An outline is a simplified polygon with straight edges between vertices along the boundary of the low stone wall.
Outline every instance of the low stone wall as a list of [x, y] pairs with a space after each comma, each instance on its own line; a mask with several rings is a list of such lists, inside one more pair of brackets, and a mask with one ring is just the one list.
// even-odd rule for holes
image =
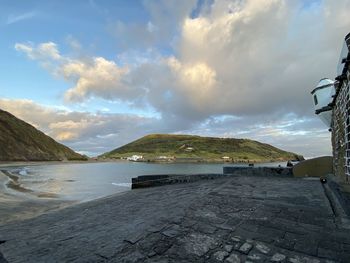
[[284, 167], [235, 167], [231, 166], [233, 167], [223, 167], [223, 174], [226, 175], [248, 176], [284, 176], [291, 177], [293, 176], [293, 172], [292, 168]]
[[151, 187], [164, 185], [193, 182], [201, 180], [210, 180], [230, 176], [278, 176], [291, 177], [293, 176], [292, 169], [283, 167], [279, 168], [275, 167], [223, 167], [223, 174], [190, 174], [158, 175], [142, 175], [132, 179], [132, 189]]
[[149, 187], [165, 185], [171, 184], [184, 183], [193, 182], [201, 180], [208, 180], [215, 179], [220, 177], [224, 177], [226, 175], [220, 174], [190, 174], [186, 175], [182, 174], [174, 174], [172, 175], [144, 175], [136, 177], [137, 178], [132, 178], [132, 189]]

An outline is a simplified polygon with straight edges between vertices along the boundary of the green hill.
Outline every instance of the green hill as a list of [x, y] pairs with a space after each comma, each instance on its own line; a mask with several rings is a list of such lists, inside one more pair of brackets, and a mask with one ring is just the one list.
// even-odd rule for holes
[[181, 158], [200, 158], [209, 161], [222, 161], [224, 156], [227, 161], [241, 162], [248, 161], [256, 162], [271, 161], [279, 161], [304, 158], [294, 153], [284, 151], [270, 145], [247, 139], [221, 138], [184, 135], [151, 134], [102, 155], [99, 157], [106, 158], [120, 158], [130, 156], [135, 154], [144, 156], [144, 159], [153, 159], [162, 156]]
[[29, 124], [17, 118], [6, 111], [0, 110], [0, 161], [46, 161], [69, 160], [85, 160], [87, 158], [75, 152], [69, 148], [57, 142], [53, 139], [35, 128]]

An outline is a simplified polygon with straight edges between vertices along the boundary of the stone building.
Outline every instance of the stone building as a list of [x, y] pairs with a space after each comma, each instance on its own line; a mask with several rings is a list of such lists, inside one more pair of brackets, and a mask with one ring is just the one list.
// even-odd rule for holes
[[322, 79], [317, 87], [312, 92], [316, 113], [326, 125], [328, 125], [332, 135], [333, 161], [333, 170], [334, 174], [340, 182], [350, 183], [350, 96], [350, 32], [345, 38], [337, 69], [337, 75], [334, 82], [328, 79]]

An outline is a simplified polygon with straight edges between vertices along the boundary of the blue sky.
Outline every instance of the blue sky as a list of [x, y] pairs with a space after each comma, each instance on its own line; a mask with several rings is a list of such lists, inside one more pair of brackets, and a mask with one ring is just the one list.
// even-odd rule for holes
[[78, 151], [92, 156], [105, 152], [148, 133], [183, 133], [227, 137], [245, 137], [269, 143], [281, 148], [310, 156], [330, 154], [330, 134], [320, 121], [314, 116], [310, 92], [321, 77], [335, 78], [335, 70], [343, 38], [350, 30], [350, 20], [347, 14], [350, 4], [348, 0], [326, 1], [247, 0], [243, 1], [227, 0], [175, 1], [171, 0], [119, 1], [10, 1], [0, 0], [0, 70], [0, 107], [29, 122], [49, 135]]
[[2, 87], [6, 87], [6, 91], [1, 88], [1, 96], [8, 97], [33, 99], [38, 102], [47, 104], [56, 103], [61, 93], [68, 88], [69, 84], [59, 79], [55, 79], [47, 72], [43, 71], [41, 66], [23, 58], [23, 54], [19, 54], [14, 48], [14, 43], [23, 42], [30, 42], [34, 43], [51, 42], [58, 43], [62, 53], [71, 52], [69, 41], [75, 39], [84, 45], [85, 52], [111, 59], [115, 59], [118, 52], [117, 42], [109, 30], [109, 26], [119, 20], [124, 21], [147, 21], [147, 14], [139, 1], [117, 1], [100, 1], [98, 6], [94, 1], [23, 1], [19, 2], [7, 1], [1, 1], [0, 17], [2, 18], [0, 30], [3, 37], [0, 43], [1, 67], [6, 78], [2, 78], [0, 83]]

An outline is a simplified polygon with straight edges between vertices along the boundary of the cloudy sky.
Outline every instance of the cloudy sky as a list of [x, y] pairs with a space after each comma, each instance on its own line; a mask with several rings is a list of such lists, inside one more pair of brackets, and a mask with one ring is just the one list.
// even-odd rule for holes
[[225, 137], [248, 138], [272, 144], [283, 149], [296, 152], [308, 157], [331, 154], [330, 134], [314, 113], [310, 92], [322, 77], [334, 78], [344, 36], [350, 31], [350, 0], [181, 0], [110, 1], [106, 0], [48, 1], [44, 0], [28, 1], [0, 0], [0, 108], [8, 111], [77, 151], [93, 156], [113, 149], [149, 133], [181, 133]]

